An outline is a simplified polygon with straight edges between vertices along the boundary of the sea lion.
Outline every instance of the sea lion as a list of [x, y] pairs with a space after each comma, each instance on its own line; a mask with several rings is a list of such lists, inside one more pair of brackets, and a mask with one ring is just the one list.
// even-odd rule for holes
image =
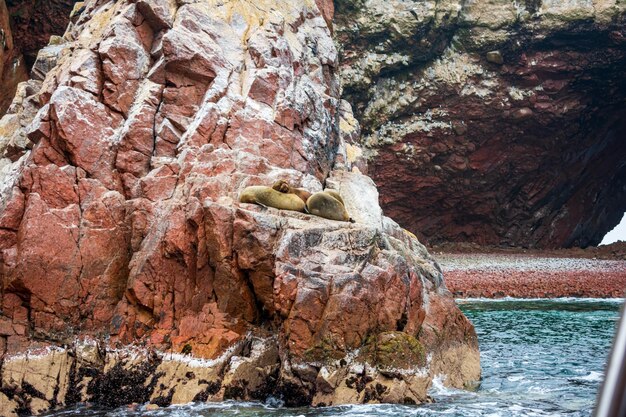
[[329, 194], [340, 202], [345, 208], [345, 204], [344, 201], [338, 192], [334, 190], [329, 189], [324, 191], [325, 193]]
[[346, 221], [355, 222], [350, 217], [346, 210], [342, 199], [336, 191], [330, 190], [315, 193], [308, 198], [306, 208], [308, 213], [332, 220], [341, 221]]
[[270, 187], [264, 186], [251, 186], [244, 189], [239, 196], [239, 201], [243, 203], [250, 203], [257, 204], [268, 207], [272, 207], [285, 210], [289, 210], [301, 212], [305, 212], [305, 204], [299, 196], [289, 193], [284, 193], [277, 191]]
[[312, 194], [304, 188], [296, 188], [291, 186], [287, 181], [283, 180], [279, 180], [274, 183], [272, 187], [273, 189], [282, 193], [287, 193], [294, 194], [301, 198], [305, 203]]

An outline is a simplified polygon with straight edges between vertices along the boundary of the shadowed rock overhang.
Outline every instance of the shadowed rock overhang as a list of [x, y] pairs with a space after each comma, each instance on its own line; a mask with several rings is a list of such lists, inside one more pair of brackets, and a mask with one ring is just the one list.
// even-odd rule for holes
[[0, 117], [5, 113], [16, 91], [18, 83], [28, 79], [28, 74], [35, 61], [38, 51], [49, 43], [51, 35], [63, 35], [70, 19], [70, 13], [76, 1], [68, 0], [0, 0]]
[[343, 98], [352, 104], [363, 131], [359, 150], [370, 161], [370, 174], [380, 187], [382, 207], [404, 226], [432, 243], [457, 242], [535, 247], [563, 247], [596, 245], [619, 221], [626, 207], [626, 52], [625, 5], [620, 1], [572, 2], [536, 1], [420, 1], [336, 1], [335, 36], [340, 49]]

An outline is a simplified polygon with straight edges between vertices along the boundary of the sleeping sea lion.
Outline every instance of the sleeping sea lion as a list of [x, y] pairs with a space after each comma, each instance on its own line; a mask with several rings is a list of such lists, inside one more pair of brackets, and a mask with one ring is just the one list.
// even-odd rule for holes
[[273, 189], [282, 193], [287, 193], [294, 194], [301, 198], [305, 203], [312, 194], [304, 188], [296, 188], [291, 186], [287, 181], [283, 180], [279, 180], [274, 183], [272, 187]]
[[308, 198], [306, 206], [307, 212], [325, 218], [333, 220], [355, 222], [350, 217], [346, 210], [342, 199], [336, 191], [330, 190], [315, 193]]
[[251, 186], [244, 189], [239, 196], [239, 201], [243, 203], [251, 203], [286, 210], [305, 212], [305, 204], [299, 196], [289, 193], [284, 193], [277, 191], [270, 187], [264, 186]]
[[329, 194], [340, 202], [345, 208], [345, 204], [344, 201], [338, 192], [334, 190], [328, 189], [324, 191], [325, 193]]

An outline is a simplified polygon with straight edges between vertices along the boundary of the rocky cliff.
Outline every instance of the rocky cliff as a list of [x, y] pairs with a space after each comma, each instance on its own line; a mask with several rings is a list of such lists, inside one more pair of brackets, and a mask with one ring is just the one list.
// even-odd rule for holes
[[[0, 407], [5, 415], [36, 413], [86, 400], [109, 406], [148, 401], [160, 405], [198, 400], [283, 398], [287, 405], [429, 401], [426, 391], [434, 375], [445, 375], [447, 385], [462, 386], [479, 378], [477, 339], [473, 327], [455, 305], [442, 280], [441, 269], [413, 235], [382, 214], [375, 185], [352, 164], [366, 168], [357, 155], [358, 126], [347, 103], [340, 100], [338, 57], [329, 26], [334, 7], [327, 1], [258, 1], [90, 0], [74, 18], [64, 36], [41, 51], [34, 65], [39, 78], [20, 84], [15, 99], [1, 122], [0, 263], [2, 282]], [[355, 223], [336, 222], [305, 214], [237, 203], [237, 195], [245, 186], [271, 183], [280, 178], [314, 191], [329, 187], [340, 192]]]
[[363, 133], [356, 153], [370, 161], [370, 174], [380, 188], [383, 209], [403, 226], [434, 243], [450, 241], [535, 247], [585, 246], [598, 244], [606, 232], [618, 223], [626, 206], [626, 103], [626, 4], [619, 0], [563, 0], [419, 1], [340, 0], [336, 1], [335, 34], [340, 51], [343, 97], [353, 105]]
[[10, 15], [8, 10], [4, 1], [0, 1], [0, 115], [3, 115], [10, 104], [14, 95], [18, 83], [28, 78], [22, 55], [16, 47], [14, 43], [14, 38], [10, 22]]
[[0, 2], [0, 116], [4, 115], [14, 96], [19, 82], [27, 80], [29, 72], [39, 51], [48, 44], [51, 36], [63, 34], [70, 20], [70, 15], [73, 7], [76, 2], [72, 0], [7, 0]]

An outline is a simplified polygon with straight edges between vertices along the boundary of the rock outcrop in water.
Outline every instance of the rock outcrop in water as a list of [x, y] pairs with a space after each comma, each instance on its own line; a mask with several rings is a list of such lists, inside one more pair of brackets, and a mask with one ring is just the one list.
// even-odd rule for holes
[[[0, 407], [6, 415], [35, 413], [85, 400], [111, 406], [149, 401], [159, 405], [199, 400], [283, 398], [287, 405], [387, 402], [419, 403], [429, 400], [425, 391], [435, 375], [445, 375], [447, 384], [459, 387], [480, 378], [477, 336], [443, 284], [441, 270], [417, 239], [381, 213], [376, 187], [369, 178], [352, 169], [358, 126], [347, 103], [340, 101], [337, 55], [328, 24], [332, 15], [331, 2], [295, 1], [91, 1], [73, 22], [60, 43], [42, 50], [35, 65], [43, 79], [21, 84], [12, 106], [1, 121], [0, 264], [3, 286], [0, 322], [0, 348], [5, 358], [1, 366]], [[271, 184], [281, 178], [314, 191], [328, 187], [340, 191], [354, 224], [235, 202], [239, 191], [248, 185]]]
[[340, 51], [343, 96], [353, 105], [362, 129], [361, 152], [370, 159], [370, 174], [380, 187], [382, 208], [403, 226], [434, 243], [449, 241], [536, 247], [562, 247], [595, 245], [619, 222], [626, 206], [626, 124], [626, 6], [623, 1], [498, 0], [490, 1], [430, 0], [417, 2], [369, 0], [340, 0], [336, 1], [335, 34]]

